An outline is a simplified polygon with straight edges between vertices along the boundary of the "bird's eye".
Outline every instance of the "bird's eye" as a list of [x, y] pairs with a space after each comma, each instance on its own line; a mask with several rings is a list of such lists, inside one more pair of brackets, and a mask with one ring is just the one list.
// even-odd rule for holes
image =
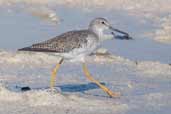
[[105, 22], [103, 21], [100, 23], [105, 24]]

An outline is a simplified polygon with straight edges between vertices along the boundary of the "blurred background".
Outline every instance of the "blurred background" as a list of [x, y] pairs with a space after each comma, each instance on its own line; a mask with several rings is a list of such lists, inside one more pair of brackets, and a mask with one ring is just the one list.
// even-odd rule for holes
[[75, 29], [82, 29], [87, 28], [90, 21], [94, 18], [99, 17], [103, 17], [109, 20], [110, 23], [116, 28], [120, 29], [129, 33], [134, 39], [130, 41], [125, 40], [121, 40], [105, 41], [101, 46], [107, 48], [113, 54], [122, 56], [128, 58], [132, 60], [146, 60], [159, 61], [163, 63], [169, 63], [171, 58], [171, 52], [170, 54], [171, 46], [171, 10], [170, 3], [171, 5], [171, 0], [145, 0], [141, 1], [137, 0], [75, 0], [0, 0], [0, 49], [4, 50], [10, 50], [15, 51], [19, 48], [31, 45], [31, 44], [46, 40], [54, 37], [64, 32]]

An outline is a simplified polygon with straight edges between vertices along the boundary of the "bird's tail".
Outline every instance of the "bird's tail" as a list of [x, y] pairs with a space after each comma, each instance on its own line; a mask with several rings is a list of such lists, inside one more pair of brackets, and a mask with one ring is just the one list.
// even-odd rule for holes
[[33, 51], [33, 48], [29, 47], [25, 47], [23, 48], [17, 50], [19, 51]]
[[56, 50], [52, 50], [40, 48], [34, 48], [31, 46], [29, 47], [25, 47], [17, 50], [20, 51], [28, 51], [41, 52], [58, 52]]

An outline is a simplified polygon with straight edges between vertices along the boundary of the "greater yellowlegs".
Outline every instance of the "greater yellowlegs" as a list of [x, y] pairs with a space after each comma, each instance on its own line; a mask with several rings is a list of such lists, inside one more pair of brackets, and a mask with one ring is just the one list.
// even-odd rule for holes
[[91, 81], [95, 83], [104, 91], [110, 96], [112, 97], [116, 97], [120, 95], [119, 93], [112, 92], [112, 91], [108, 89], [108, 88], [97, 81], [91, 76], [85, 63], [85, 57], [89, 55], [94, 51], [95, 51], [97, 47], [105, 37], [104, 30], [108, 29], [114, 31], [118, 32], [125, 35], [125, 36], [129, 37], [130, 36], [126, 33], [117, 29], [113, 28], [106, 19], [102, 18], [96, 18], [90, 22], [88, 29], [75, 31], [77, 30], [67, 32], [55, 37], [51, 39], [40, 43], [34, 44], [31, 46], [20, 49], [18, 50], [21, 51], [28, 51], [45, 52], [49, 52], [54, 53], [61, 57], [61, 59], [59, 63], [57, 63], [56, 67], [53, 69], [51, 77], [50, 87], [53, 88], [55, 84], [56, 76], [56, 74], [59, 68], [63, 61], [64, 60], [68, 60], [79, 61], [83, 63], [83, 73], [84, 71], [86, 77]]

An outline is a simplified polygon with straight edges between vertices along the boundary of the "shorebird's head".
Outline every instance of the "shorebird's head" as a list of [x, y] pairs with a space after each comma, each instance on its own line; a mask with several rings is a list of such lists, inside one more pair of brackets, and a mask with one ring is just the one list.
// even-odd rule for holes
[[103, 36], [105, 36], [104, 31], [107, 30], [111, 30], [112, 32], [111, 31], [112, 35], [116, 34], [114, 33], [117, 32], [124, 35], [125, 37], [130, 38], [128, 33], [122, 31], [114, 28], [112, 26], [105, 18], [96, 18], [90, 22], [89, 26], [89, 30], [93, 31], [96, 35], [98, 35], [99, 38], [103, 40], [104, 40], [105, 37]]
[[104, 30], [109, 29], [110, 24], [109, 23], [105, 18], [96, 18], [90, 22], [89, 29], [90, 29], [94, 32], [98, 34], [103, 32]]

